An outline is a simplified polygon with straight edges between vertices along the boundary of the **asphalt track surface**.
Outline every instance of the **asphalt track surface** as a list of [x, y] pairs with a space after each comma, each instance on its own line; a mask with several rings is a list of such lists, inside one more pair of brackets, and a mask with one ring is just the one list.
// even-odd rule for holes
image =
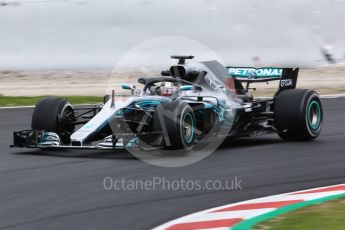
[[[281, 141], [276, 135], [254, 138], [248, 138], [229, 141], [223, 144], [217, 151], [207, 158], [195, 164], [179, 168], [165, 168], [149, 165], [123, 152], [84, 152], [80, 151], [56, 152], [47, 152], [18, 149], [10, 149], [12, 130], [29, 128], [32, 109], [5, 109], [0, 111], [0, 229], [131, 229], [149, 229], [169, 220], [194, 212], [230, 203], [264, 196], [329, 185], [345, 183], [345, 98], [323, 100], [325, 115], [322, 135], [317, 140], [307, 143], [294, 142], [290, 143]], [[224, 180], [237, 176], [242, 182], [242, 190], [233, 191], [215, 190], [170, 191], [158, 189], [151, 191], [108, 191], [103, 188], [103, 179], [108, 176], [114, 178], [123, 178], [127, 180], [150, 180], [158, 176], [171, 180], [175, 179]]]

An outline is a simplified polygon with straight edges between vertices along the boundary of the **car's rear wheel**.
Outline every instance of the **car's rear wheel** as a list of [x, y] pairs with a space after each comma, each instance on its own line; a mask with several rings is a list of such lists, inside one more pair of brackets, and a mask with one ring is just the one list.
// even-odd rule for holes
[[69, 123], [75, 120], [75, 117], [73, 107], [67, 100], [61, 98], [55, 97], [47, 97], [39, 101], [36, 106], [33, 113], [31, 126], [33, 130], [43, 130], [49, 132], [53, 132], [59, 135], [60, 140], [62, 144], [66, 145], [70, 143], [70, 135], [74, 132], [75, 126], [70, 124]]
[[282, 139], [287, 140], [294, 140], [305, 141], [314, 139], [319, 136], [322, 127], [323, 117], [323, 112], [321, 100], [316, 92], [312, 90], [300, 89], [292, 89], [288, 90], [284, 90], [278, 94], [275, 100], [274, 113], [275, 111], [275, 125], [277, 129], [278, 134]]

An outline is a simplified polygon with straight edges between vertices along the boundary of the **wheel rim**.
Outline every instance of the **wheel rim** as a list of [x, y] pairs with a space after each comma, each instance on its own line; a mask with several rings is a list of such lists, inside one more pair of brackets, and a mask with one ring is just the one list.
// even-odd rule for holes
[[194, 138], [194, 133], [195, 129], [194, 124], [194, 120], [191, 114], [189, 113], [188, 113], [184, 115], [183, 122], [182, 121], [183, 129], [183, 137], [186, 142], [186, 143], [191, 144]]
[[308, 107], [308, 123], [311, 129], [316, 130], [320, 127], [321, 119], [321, 110], [320, 105], [316, 100], [312, 100]]

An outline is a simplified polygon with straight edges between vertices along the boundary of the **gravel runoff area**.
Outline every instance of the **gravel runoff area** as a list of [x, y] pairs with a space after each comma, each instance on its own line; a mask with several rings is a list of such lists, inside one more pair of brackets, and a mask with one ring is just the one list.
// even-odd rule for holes
[[[113, 73], [109, 70], [92, 70], [72, 71], [67, 71], [0, 71], [0, 95], [9, 96], [31, 96], [54, 95], [77, 95], [102, 96], [111, 92], [111, 89], [117, 89], [117, 93], [120, 93], [120, 83], [127, 82], [137, 84], [137, 77], [152, 76], [159, 74], [156, 72], [119, 72]], [[341, 94], [345, 93], [345, 67], [330, 67], [326, 68], [301, 69], [298, 82], [298, 88], [308, 88], [317, 90], [321, 94]], [[267, 83], [259, 83], [251, 86], [257, 89], [252, 93], [256, 96], [268, 96], [273, 95], [278, 86], [278, 81]]]

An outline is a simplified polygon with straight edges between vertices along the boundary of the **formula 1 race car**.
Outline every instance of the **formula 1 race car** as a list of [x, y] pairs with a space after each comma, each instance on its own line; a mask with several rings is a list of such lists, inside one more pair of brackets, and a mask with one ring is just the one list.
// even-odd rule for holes
[[[273, 133], [277, 133], [282, 139], [290, 141], [309, 141], [319, 136], [322, 127], [323, 115], [321, 100], [315, 91], [306, 89], [296, 89], [298, 69], [288, 68], [258, 68], [226, 67], [216, 61], [186, 63], [187, 58], [192, 60], [193, 56], [172, 56], [173, 59], [178, 59], [178, 64], [173, 66], [168, 70], [161, 72], [161, 76], [138, 78], [138, 84], [143, 85], [142, 89], [138, 89], [132, 84], [122, 84], [122, 90], [128, 90], [128, 96], [118, 96], [113, 91], [111, 96], [105, 96], [104, 104], [85, 107], [73, 107], [67, 100], [55, 97], [47, 97], [38, 102], [33, 112], [31, 130], [15, 131], [13, 147], [20, 147], [50, 149], [99, 149], [134, 148], [182, 149], [189, 151], [198, 143], [210, 141], [220, 136], [237, 137], [247, 137]], [[249, 91], [251, 83], [274, 81], [280, 81], [279, 87], [273, 98], [254, 98]]]

